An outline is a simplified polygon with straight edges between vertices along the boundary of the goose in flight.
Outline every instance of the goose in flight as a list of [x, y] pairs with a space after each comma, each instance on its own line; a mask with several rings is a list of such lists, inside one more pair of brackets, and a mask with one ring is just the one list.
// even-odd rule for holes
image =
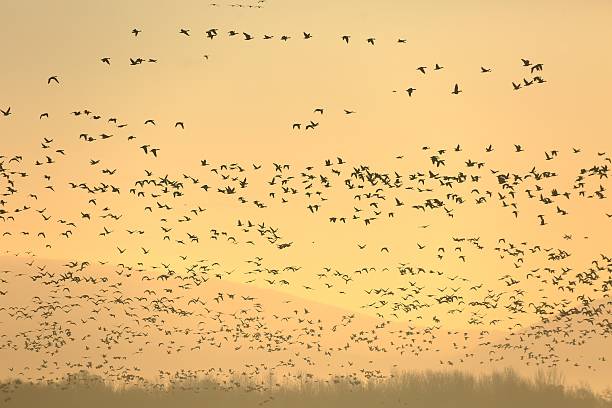
[[452, 92], [451, 93], [456, 95], [460, 93], [461, 92], [463, 91], [459, 89], [458, 84], [455, 84]]
[[178, 33], [183, 34], [187, 36], [190, 36], [189, 31], [191, 30], [187, 29], [180, 29], [180, 32]]
[[49, 77], [47, 82], [48, 82], [49, 85], [51, 82], [51, 81], [55, 81], [58, 85], [59, 84], [59, 80], [58, 80], [57, 76], [54, 75], [54, 76]]
[[106, 63], [108, 65], [110, 65], [110, 58], [108, 57], [103, 57], [102, 59], [101, 57], [101, 62]]
[[541, 214], [537, 216], [540, 220], [540, 225], [543, 226], [548, 224], [545, 222], [544, 215]]
[[11, 113], [11, 108], [10, 106], [5, 110], [1, 110], [0, 108], [0, 113], [2, 113], [4, 117], [5, 116], [9, 116]]
[[412, 93], [417, 89], [412, 87], [411, 87], [407, 89], [406, 88], [406, 92], [407, 92], [409, 96], [412, 96]]
[[304, 39], [308, 39], [312, 38], [312, 37], [311, 33], [303, 32], [304, 38]]
[[376, 38], [368, 38], [367, 41], [369, 44], [374, 45], [375, 39]]
[[342, 40], [346, 42], [348, 45], [350, 37], [349, 35], [343, 35], [342, 38]]
[[141, 32], [143, 31], [135, 28], [131, 31], [132, 33], [132, 35], [133, 33], [136, 38], [140, 32]]
[[480, 69], [481, 67], [481, 73], [488, 73], [492, 71], [492, 69], [483, 67], [481, 65]]
[[425, 69], [428, 67], [424, 66], [419, 66], [421, 67], [417, 67], [417, 70], [423, 73], [424, 75], [425, 73]]
[[175, 123], [175, 128], [180, 126], [184, 131], [184, 123], [180, 121]]

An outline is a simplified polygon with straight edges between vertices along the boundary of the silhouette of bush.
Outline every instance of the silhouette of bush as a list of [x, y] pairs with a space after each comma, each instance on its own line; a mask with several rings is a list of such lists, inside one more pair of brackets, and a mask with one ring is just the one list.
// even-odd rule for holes
[[560, 374], [554, 371], [541, 371], [531, 380], [521, 377], [511, 370], [507, 370], [480, 376], [458, 371], [450, 372], [431, 371], [394, 374], [391, 378], [362, 380], [353, 375], [334, 377], [327, 381], [318, 380], [297, 381], [279, 386], [273, 383], [271, 376], [258, 382], [245, 376], [235, 376], [224, 382], [216, 382], [209, 378], [178, 380], [168, 385], [154, 384], [142, 380], [136, 385], [126, 385], [119, 388], [106, 383], [99, 377], [83, 371], [66, 377], [58, 382], [33, 384], [14, 380], [0, 384], [3, 399], [0, 404], [7, 407], [42, 407], [51, 408], [92, 407], [116, 408], [125, 407], [226, 407], [230, 408], [263, 406], [268, 407], [320, 407], [372, 407], [477, 408], [482, 407], [517, 408], [545, 407], [566, 408], [612, 407], [612, 401], [596, 394], [586, 387], [574, 388], [564, 386]]

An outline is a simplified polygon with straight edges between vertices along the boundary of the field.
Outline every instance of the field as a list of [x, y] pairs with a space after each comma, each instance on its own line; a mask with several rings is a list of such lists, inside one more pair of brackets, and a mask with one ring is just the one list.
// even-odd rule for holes
[[513, 407], [548, 407], [565, 408], [612, 407], [611, 395], [599, 396], [586, 387], [579, 388], [564, 386], [559, 373], [542, 371], [532, 379], [521, 378], [511, 369], [477, 377], [463, 372], [442, 372], [404, 373], [382, 381], [359, 382], [353, 377], [339, 377], [324, 382], [314, 380], [284, 384], [265, 384], [237, 379], [221, 385], [210, 380], [179, 379], [165, 386], [144, 384], [117, 389], [104, 383], [101, 379], [83, 372], [68, 376], [62, 381], [46, 385], [23, 383], [14, 381], [2, 383], [3, 405], [10, 407], [115, 407], [252, 407], [256, 406], [279, 407], [413, 407], [417, 408], [446, 407]]

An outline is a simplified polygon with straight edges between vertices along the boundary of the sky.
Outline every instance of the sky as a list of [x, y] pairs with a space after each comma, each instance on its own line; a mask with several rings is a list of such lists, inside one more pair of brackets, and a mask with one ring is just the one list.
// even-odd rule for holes
[[[57, 266], [74, 259], [129, 265], [155, 277], [164, 263], [179, 271], [200, 259], [221, 264], [223, 280], [244, 290], [273, 291], [272, 298], [287, 296], [327, 307], [410, 324], [429, 324], [441, 318], [443, 328], [472, 331], [478, 306], [454, 316], [444, 306], [420, 313], [398, 313], [366, 291], [406, 286], [405, 265], [428, 272], [414, 279], [432, 295], [445, 294], [453, 276], [465, 277], [460, 292], [474, 301], [495, 292], [508, 303], [514, 289], [510, 276], [518, 276], [528, 302], [553, 301], [558, 313], [564, 299], [579, 304], [578, 293], [567, 294], [545, 278], [530, 281], [525, 274], [537, 268], [571, 268], [570, 277], [590, 268], [593, 261], [611, 253], [608, 232], [612, 210], [606, 195], [607, 177], [597, 175], [610, 167], [610, 122], [607, 118], [612, 58], [606, 51], [612, 3], [605, 1], [430, 1], [251, 2], [235, 8], [229, 3], [135, 1], [94, 3], [21, 1], [4, 5], [0, 20], [4, 38], [0, 68], [0, 109], [12, 109], [0, 118], [0, 167], [14, 172], [0, 181], [3, 192], [14, 186], [16, 193], [3, 196], [0, 246], [8, 255]], [[502, 308], [488, 311], [487, 321], [501, 319], [504, 333], [541, 322], [537, 312], [511, 316]], [[359, 183], [356, 173], [387, 174], [394, 185]], [[263, 257], [264, 268], [283, 270], [280, 276], [251, 270], [255, 257]], [[118, 193], [70, 188], [70, 183], [120, 188]], [[517, 183], [515, 198], [497, 177], [506, 173]], [[183, 183], [180, 189], [136, 181], [165, 179]], [[466, 182], [444, 185], [438, 176], [466, 175]], [[413, 208], [435, 198], [445, 200], [439, 208]], [[584, 287], [593, 304], [604, 301], [605, 295]], [[13, 290], [0, 300], [7, 305], [21, 301]], [[138, 292], [144, 283], [126, 278], [125, 287]], [[548, 256], [561, 250], [571, 255], [558, 262]], [[7, 318], [4, 323], [18, 332], [22, 323]], [[238, 189], [235, 195], [219, 193], [229, 185]], [[547, 81], [525, 86], [535, 75]], [[213, 28], [219, 33], [211, 40], [205, 33]], [[144, 58], [143, 64], [130, 65], [130, 59]], [[544, 172], [554, 173], [550, 178], [535, 179]], [[570, 192], [571, 199], [552, 194]], [[173, 278], [167, 285], [181, 290]], [[551, 205], [537, 198], [552, 197]], [[461, 93], [451, 94], [456, 83]]]

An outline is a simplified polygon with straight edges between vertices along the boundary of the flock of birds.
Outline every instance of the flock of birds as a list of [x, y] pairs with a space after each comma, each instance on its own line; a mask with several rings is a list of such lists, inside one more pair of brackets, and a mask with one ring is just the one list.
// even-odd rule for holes
[[[525, 58], [521, 58], [522, 66], [528, 71], [526, 76], [516, 82], [512, 81], [512, 89], [516, 90], [536, 84], [542, 84], [548, 82], [542, 77], [543, 63], [534, 63]], [[226, 35], [231, 38], [236, 37], [242, 38], [245, 41], [251, 41], [257, 39], [255, 35], [246, 32], [242, 32], [235, 30], [229, 30]], [[430, 70], [435, 72], [444, 69], [445, 67], [436, 62], [433, 67], [420, 65], [414, 69], [424, 75]], [[264, 34], [260, 39], [267, 40], [272, 40], [277, 39], [284, 42], [290, 41], [293, 37], [286, 34], [280, 35]], [[130, 59], [130, 65], [138, 65], [146, 62], [153, 63], [157, 63], [158, 59], [153, 58], [134, 57]], [[211, 40], [221, 36], [221, 30], [217, 28], [209, 28], [203, 33], [205, 37]], [[192, 30], [187, 28], [181, 28], [178, 30], [179, 36], [192, 37]], [[450, 94], [457, 95], [463, 92], [458, 83], [455, 83], [451, 88]], [[339, 38], [348, 45], [351, 41], [352, 35], [343, 34]], [[363, 40], [369, 45], [374, 46], [377, 41], [375, 37], [368, 37]], [[303, 32], [301, 36], [302, 40], [309, 40], [313, 38], [313, 34], [309, 32]], [[480, 73], [485, 74], [491, 73], [493, 69], [489, 67], [480, 66]], [[133, 28], [131, 32], [136, 39], [143, 31], [138, 28]], [[110, 66], [111, 62], [111, 57], [102, 57], [100, 61]], [[410, 86], [405, 91], [411, 97], [416, 89], [416, 88]], [[399, 38], [395, 41], [399, 44], [407, 44], [407, 38]], [[204, 53], [204, 59], [208, 60], [210, 56]], [[310, 128], [315, 128], [311, 121]], [[344, 110], [348, 114], [352, 111]], [[394, 93], [399, 91], [393, 90]]]
[[226, 4], [214, 3], [210, 3], [210, 6], [216, 7], [220, 7], [225, 6], [235, 8], [241, 8], [260, 9], [264, 8], [266, 0], [258, 0], [254, 3], [234, 3]]
[[[281, 162], [214, 162], [204, 158], [195, 164], [198, 170], [161, 169], [155, 164], [165, 149], [127, 131], [128, 123], [85, 107], [68, 112], [41, 112], [40, 122], [54, 116], [86, 126], [94, 120], [108, 131], [42, 138], [38, 150], [16, 153], [0, 152], [0, 247], [6, 248], [0, 270], [0, 355], [17, 354], [23, 357], [23, 366], [6, 367], [8, 375], [36, 382], [58, 380], [68, 370], [83, 369], [117, 381], [151, 386], [208, 375], [220, 376], [219, 387], [230, 390], [240, 386], [234, 375], [255, 376], [275, 370], [286, 379], [332, 382], [336, 377], [297, 373], [302, 368], [339, 366], [351, 382], [393, 376], [374, 364], [388, 353], [400, 368], [404, 362], [433, 357], [442, 367], [496, 364], [513, 355], [524, 365], [552, 367], [582, 367], [595, 372], [607, 364], [603, 349], [594, 360], [575, 351], [611, 334], [612, 253], [599, 253], [584, 261], [571, 248], [584, 252], [584, 238], [569, 230], [562, 235], [563, 245], [551, 245], [546, 226], [557, 224], [607, 200], [607, 183], [611, 157], [607, 152], [583, 153], [580, 148], [545, 150], [528, 172], [496, 165], [495, 154], [517, 155], [513, 162], [520, 164], [526, 148], [518, 143], [510, 148], [490, 145], [468, 152], [459, 144], [445, 148], [425, 146], [407, 156], [395, 156], [392, 170], [335, 157], [303, 167]], [[284, 219], [276, 213], [285, 207], [312, 225], [339, 228], [352, 223], [363, 233], [355, 238], [349, 263], [340, 266], [323, 258], [319, 269], [291, 260], [308, 244], [283, 230]], [[500, 233], [497, 237], [441, 235], [436, 243], [421, 238], [438, 223], [450, 222], [485, 208], [543, 233], [518, 241]], [[216, 350], [227, 350], [248, 361], [239, 368], [216, 367], [159, 371], [156, 384], [152, 385], [137, 363], [162, 353], [172, 358], [178, 354], [197, 359]], [[98, 145], [109, 144], [120, 153], [138, 152], [146, 163], [139, 177], [129, 178], [127, 168], [96, 158]], [[399, 242], [368, 241], [373, 224], [412, 226], [417, 219], [416, 234], [398, 237], [408, 245], [411, 258], [403, 259]], [[314, 312], [315, 303], [282, 294], [290, 287], [307, 298], [358, 299], [362, 313]], [[237, 268], [225, 259], [194, 255], [213, 245], [246, 254], [262, 248], [273, 255], [244, 256]], [[82, 259], [67, 252], [80, 241], [105, 250], [104, 257]], [[512, 85], [516, 89], [542, 82], [542, 64], [523, 60], [523, 65], [534, 77]], [[230, 208], [249, 210], [229, 225], [209, 214]], [[497, 270], [478, 274], [469, 269], [492, 257], [497, 263]], [[82, 143], [85, 160], [65, 146], [67, 137]], [[188, 123], [178, 119], [165, 126], [176, 131], [188, 131]], [[75, 168], [67, 180], [55, 170], [65, 163]], [[9, 106], [1, 111], [4, 121], [20, 118]], [[293, 123], [292, 129], [315, 129], [319, 122]], [[558, 161], [571, 159], [579, 165], [574, 174]], [[280, 381], [252, 386], [250, 392], [282, 385]], [[276, 302], [265, 297], [269, 287], [286, 300]], [[147, 128], [165, 125], [148, 117], [140, 122]], [[602, 225], [611, 225], [612, 213], [599, 214]], [[232, 31], [227, 34], [253, 41], [254, 35]], [[63, 262], [46, 259], [46, 254], [66, 254]], [[46, 84], [60, 86], [60, 76], [51, 75]], [[216, 28], [205, 32], [211, 40], [220, 35]], [[457, 95], [463, 91], [456, 83], [449, 93]], [[326, 109], [315, 106], [313, 114], [323, 116]], [[5, 385], [2, 389], [8, 401], [12, 388]], [[340, 39], [349, 45], [353, 38], [345, 34]], [[72, 205], [56, 206], [69, 196]], [[369, 258], [365, 263], [356, 256], [364, 252]], [[463, 330], [447, 328], [460, 321]], [[411, 87], [405, 90], [411, 98], [417, 89]], [[181, 35], [190, 36], [190, 29], [180, 29]], [[415, 165], [420, 154], [426, 165]], [[347, 108], [343, 115], [359, 114]], [[392, 255], [402, 258], [400, 262], [390, 261]], [[135, 57], [133, 66], [146, 61]], [[426, 75], [428, 66], [416, 68]], [[100, 60], [110, 66], [110, 56]], [[366, 364], [354, 362], [364, 356]], [[493, 71], [481, 66], [482, 74]], [[375, 37], [365, 40], [375, 46]]]

